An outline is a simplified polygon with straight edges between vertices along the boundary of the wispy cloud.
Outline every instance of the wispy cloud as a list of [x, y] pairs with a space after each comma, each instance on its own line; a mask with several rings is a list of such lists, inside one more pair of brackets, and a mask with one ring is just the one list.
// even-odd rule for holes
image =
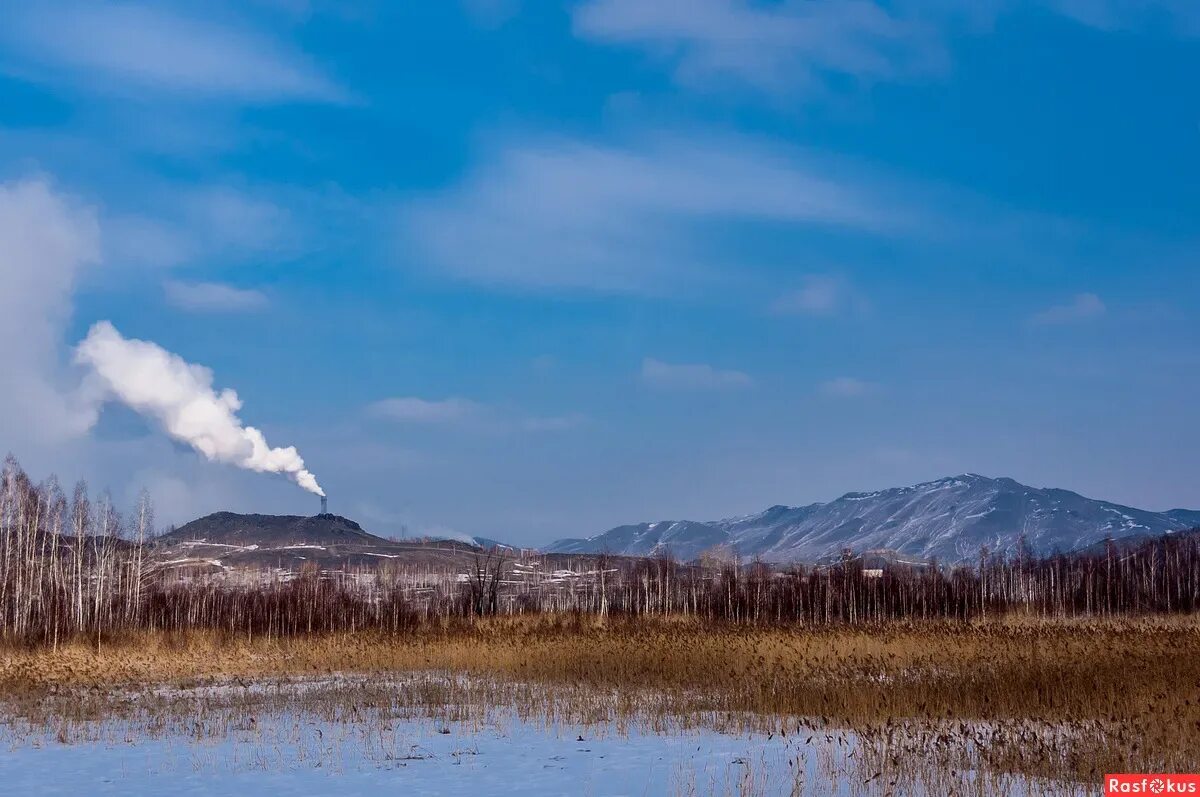
[[1200, 5], [1192, 0], [1047, 0], [1050, 7], [1061, 14], [1071, 18], [1082, 24], [1102, 30], [1128, 30], [1151, 26], [1167, 29], [1181, 36], [1200, 36]]
[[191, 192], [183, 203], [188, 225], [209, 240], [215, 241], [222, 247], [249, 252], [258, 252], [291, 248], [297, 235], [290, 212], [272, 200], [244, 190], [222, 186]]
[[164, 267], [220, 259], [228, 262], [251, 258], [256, 262], [287, 260], [306, 250], [334, 226], [328, 219], [337, 216], [336, 201], [318, 193], [274, 187], [217, 185], [187, 188], [166, 184], [153, 186], [137, 211], [106, 217], [105, 255], [113, 264]]
[[185, 311], [198, 313], [247, 312], [263, 309], [268, 306], [269, 300], [266, 294], [259, 290], [240, 288], [223, 283], [209, 282], [188, 282], [168, 279], [163, 286], [165, 298], [172, 305]]
[[796, 315], [829, 316], [848, 311], [854, 312], [867, 310], [868, 301], [844, 279], [828, 275], [808, 275], [802, 279], [800, 287], [777, 298], [769, 307], [772, 312], [779, 315]]
[[392, 397], [376, 401], [367, 407], [367, 414], [372, 417], [403, 423], [434, 425], [456, 425], [469, 426], [475, 430], [503, 434], [514, 432], [545, 433], [569, 431], [584, 424], [588, 420], [582, 413], [569, 413], [558, 415], [519, 415], [514, 412], [461, 397], [431, 400], [417, 397]]
[[302, 101], [344, 101], [346, 93], [299, 52], [254, 31], [178, 14], [159, 4], [76, 2], [68, 0], [7, 6], [0, 39], [14, 57], [7, 71], [30, 79], [51, 81], [109, 93], [155, 92], [179, 97], [222, 98], [256, 102]]
[[859, 398], [872, 394], [878, 390], [878, 386], [874, 383], [852, 377], [843, 376], [824, 381], [819, 387], [820, 392], [826, 396], [834, 398]]
[[469, 16], [482, 26], [489, 27], [497, 27], [508, 21], [520, 11], [521, 5], [521, 0], [462, 0], [462, 5]]
[[938, 69], [945, 60], [942, 45], [931, 28], [911, 18], [901, 17], [884, 5], [864, 0], [829, 2], [791, 0], [768, 4], [737, 0], [591, 0], [577, 7], [573, 19], [576, 35], [593, 41], [639, 47], [672, 64], [679, 82], [705, 88], [732, 82], [775, 93], [819, 88], [830, 74], [862, 79], [885, 79]]
[[489, 164], [453, 189], [402, 208], [404, 235], [435, 267], [475, 282], [531, 288], [587, 289], [608, 292], [661, 293], [673, 287], [681, 273], [693, 276], [717, 265], [705, 242], [715, 226], [749, 221], [812, 226], [877, 233], [894, 233], [914, 223], [912, 214], [883, 199], [884, 190], [852, 178], [831, 176], [829, 164], [752, 139], [715, 138], [676, 133], [657, 136], [626, 146], [604, 146], [581, 141], [557, 140], [508, 146]]
[[185, 262], [199, 254], [201, 248], [197, 239], [182, 227], [157, 218], [136, 214], [118, 214], [105, 219], [105, 235], [103, 241], [105, 259], [115, 266], [170, 268]]
[[753, 379], [747, 374], [741, 371], [715, 368], [708, 364], [676, 364], [668, 363], [652, 358], [645, 358], [642, 363], [641, 376], [644, 383], [653, 387], [660, 388], [694, 390], [721, 390], [746, 388], [753, 385]]
[[586, 416], [576, 413], [553, 416], [533, 416], [525, 418], [519, 423], [522, 430], [530, 432], [562, 432], [578, 428], [587, 421]]
[[[575, 7], [572, 26], [577, 37], [598, 43], [637, 48], [672, 68], [677, 82], [698, 90], [747, 87], [776, 96], [823, 92], [834, 80], [864, 82], [895, 81], [948, 72], [950, 61], [945, 38], [966, 24], [981, 29], [1003, 13], [1031, 5], [1028, 0], [993, 0], [971, 3], [919, 0], [883, 3], [872, 0], [784, 0], [768, 3], [744, 0], [588, 0]], [[1200, 35], [1200, 4], [1190, 0], [1039, 0], [1043, 8], [1099, 30], [1132, 30], [1154, 28], [1189, 37]]]
[[1037, 313], [1030, 317], [1029, 322], [1033, 326], [1062, 325], [1078, 323], [1094, 319], [1104, 315], [1108, 309], [1099, 296], [1094, 293], [1079, 293], [1070, 302], [1050, 307]]
[[368, 407], [368, 413], [373, 416], [393, 421], [428, 424], [453, 423], [476, 417], [484, 410], [483, 405], [467, 399], [454, 397], [436, 400], [430, 400], [417, 397], [392, 397], [377, 401]]

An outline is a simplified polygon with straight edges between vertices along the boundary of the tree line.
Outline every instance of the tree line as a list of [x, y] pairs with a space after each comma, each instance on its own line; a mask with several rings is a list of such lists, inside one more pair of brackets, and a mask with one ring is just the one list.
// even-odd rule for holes
[[1038, 556], [1022, 545], [1014, 555], [982, 554], [971, 566], [898, 565], [868, 571], [850, 551], [832, 564], [780, 566], [758, 562], [677, 562], [669, 558], [591, 557], [580, 578], [535, 584], [510, 578], [515, 563], [504, 549], [481, 552], [467, 572], [440, 579], [397, 580], [385, 566], [367, 575], [307, 570], [285, 576], [238, 583], [167, 576], [155, 546], [154, 509], [144, 491], [129, 512], [121, 513], [107, 493], [93, 500], [83, 482], [68, 496], [55, 478], [34, 483], [10, 455], [0, 472], [0, 640], [51, 646], [84, 636], [101, 645], [105, 637], [126, 632], [208, 630], [253, 638], [362, 630], [400, 633], [454, 617], [567, 611], [605, 616], [685, 615], [716, 622], [831, 624], [868, 624], [925, 619], [965, 621], [1016, 612], [1045, 617], [1101, 616], [1196, 612], [1200, 607], [1200, 529], [1123, 545], [1111, 540], [1093, 550]]

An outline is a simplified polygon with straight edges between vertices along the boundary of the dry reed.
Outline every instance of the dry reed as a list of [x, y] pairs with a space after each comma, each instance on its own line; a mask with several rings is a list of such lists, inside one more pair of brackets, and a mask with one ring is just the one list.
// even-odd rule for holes
[[[0, 678], [14, 714], [57, 690], [125, 683], [138, 684], [357, 672], [377, 675], [418, 672], [470, 674], [521, 688], [497, 698], [531, 714], [597, 705], [583, 696], [604, 694], [606, 718], [638, 714], [727, 728], [735, 726], [774, 732], [808, 733], [838, 728], [853, 730], [879, 762], [934, 756], [945, 763], [981, 761], [993, 770], [1095, 782], [1104, 771], [1195, 771], [1200, 761], [1200, 626], [1194, 618], [1072, 621], [1012, 620], [971, 623], [920, 623], [864, 628], [782, 629], [676, 619], [598, 620], [581, 615], [571, 618], [505, 618], [449, 622], [410, 635], [344, 634], [255, 642], [213, 634], [132, 635], [97, 649], [81, 643], [58, 650], [10, 649], [0, 662]], [[454, 695], [431, 691], [421, 702], [455, 704]]]

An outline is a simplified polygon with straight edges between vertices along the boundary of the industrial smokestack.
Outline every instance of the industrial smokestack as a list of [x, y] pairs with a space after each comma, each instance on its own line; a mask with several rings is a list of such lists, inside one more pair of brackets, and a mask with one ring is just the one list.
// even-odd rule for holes
[[321, 507], [321, 514], [323, 515], [328, 513], [327, 508], [327, 496], [322, 495], [320, 499]]

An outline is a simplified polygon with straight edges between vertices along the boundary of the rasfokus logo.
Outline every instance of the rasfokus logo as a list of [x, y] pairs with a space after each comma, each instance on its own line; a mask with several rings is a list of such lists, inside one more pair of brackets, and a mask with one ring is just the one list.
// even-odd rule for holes
[[1108, 774], [1104, 776], [1104, 795], [1162, 795], [1185, 794], [1200, 795], [1200, 774]]

